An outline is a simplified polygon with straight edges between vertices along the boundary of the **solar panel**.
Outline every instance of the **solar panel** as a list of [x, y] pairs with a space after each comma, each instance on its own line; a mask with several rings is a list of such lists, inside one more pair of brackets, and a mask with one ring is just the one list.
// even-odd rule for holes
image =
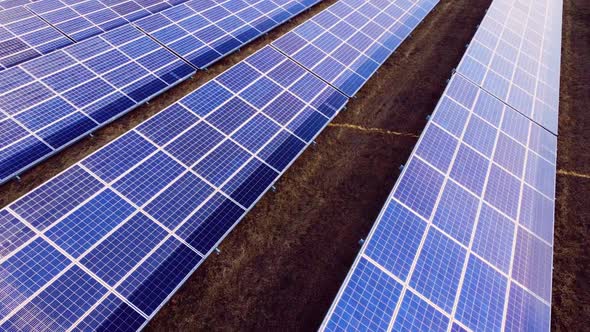
[[380, 0], [342, 0], [334, 4], [272, 43], [273, 46], [349, 96], [353, 96], [418, 25], [439, 1], [435, 0], [400, 0], [396, 1]]
[[265, 47], [185, 97], [0, 211], [0, 274], [4, 276], [0, 281], [0, 329], [92, 330], [113, 327], [135, 330], [141, 328], [211, 252], [225, 236], [348, 101], [346, 97], [272, 48]]
[[[73, 40], [79, 41], [123, 25], [172, 6], [171, 2], [159, 0], [148, 1], [142, 0], [88, 0], [84, 1], [74, 0], [40, 0], [25, 6], [29, 9], [57, 28]], [[176, 0], [173, 4], [184, 2], [181, 0]]]
[[248, 2], [241, 0], [231, 0], [219, 3], [212, 1], [204, 1], [194, 0], [174, 7], [152, 16], [137, 21], [136, 25], [151, 36], [197, 68], [204, 68], [250, 41], [258, 37], [315, 4], [320, 0], [259, 0]]
[[559, 81], [560, 73], [562, 6], [562, 1], [527, 1], [495, 0], [485, 17], [458, 68], [458, 72], [555, 134], [558, 128]]
[[56, 29], [23, 7], [15, 7], [10, 9], [0, 10], [0, 70], [12, 66], [43, 54], [48, 53], [58, 48], [71, 44], [73, 42]]
[[20, 172], [134, 108], [138, 105], [181, 81], [194, 73], [193, 68], [135, 28], [127, 25], [111, 31], [0, 72], [0, 182], [4, 182]]
[[549, 330], [550, 314], [556, 158], [557, 137], [460, 75], [455, 73], [452, 78], [391, 193], [325, 320], [320, 330], [438, 330], [461, 329], [477, 331], [502, 330]]

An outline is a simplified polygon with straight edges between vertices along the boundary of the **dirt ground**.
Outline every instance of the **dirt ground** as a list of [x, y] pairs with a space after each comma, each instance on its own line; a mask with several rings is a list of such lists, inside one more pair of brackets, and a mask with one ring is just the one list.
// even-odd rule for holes
[[559, 331], [588, 330], [590, 325], [590, 201], [588, 197], [590, 185], [590, 115], [588, 111], [590, 100], [590, 1], [582, 0], [564, 0], [564, 16], [562, 54], [558, 152], [558, 169], [556, 199], [556, 217], [554, 247], [554, 264], [552, 306], [552, 330]]
[[[148, 331], [206, 330], [243, 331], [304, 331], [317, 329], [344, 279], [360, 247], [357, 241], [366, 236], [399, 174], [398, 166], [405, 162], [444, 88], [452, 70], [456, 66], [491, 0], [443, 0], [414, 33], [367, 84], [317, 140], [318, 145], [304, 153], [277, 183], [278, 192], [267, 194], [235, 229], [221, 245], [222, 255], [209, 257], [147, 327]], [[590, 252], [588, 248], [590, 205], [585, 203], [590, 177], [565, 175], [565, 171], [589, 174], [590, 117], [581, 108], [589, 106], [590, 52], [589, 2], [582, 0], [565, 0], [559, 153], [557, 187], [552, 326], [563, 331], [589, 326]], [[335, 1], [327, 0], [212, 67], [208, 72], [199, 74], [97, 132], [94, 138], [85, 139], [24, 174], [20, 183], [11, 182], [0, 187], [0, 206], [4, 206], [193, 90]], [[585, 310], [586, 324], [580, 324], [581, 310]]]

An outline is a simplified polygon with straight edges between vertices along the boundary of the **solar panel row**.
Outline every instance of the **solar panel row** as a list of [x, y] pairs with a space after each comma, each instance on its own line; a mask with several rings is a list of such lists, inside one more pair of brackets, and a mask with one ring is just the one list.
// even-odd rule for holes
[[79, 41], [134, 21], [186, 1], [186, 0], [87, 0], [83, 1], [75, 0], [40, 0], [25, 6], [30, 10], [58, 29], [74, 41]]
[[340, 292], [322, 326], [323, 330], [441, 330], [460, 329], [478, 331], [503, 330], [549, 330], [550, 315], [555, 172], [557, 137], [456, 73], [452, 78], [432, 117], [404, 169]]
[[[79, 41], [143, 18], [139, 25], [165, 45], [187, 58], [195, 59], [196, 67], [202, 68], [296, 15], [320, 1], [318, 0], [223, 0], [191, 1], [185, 6], [177, 6], [187, 0], [43, 0], [32, 2], [24, 2], [23, 6], [0, 12], [0, 70], [9, 67], [67, 45], [74, 41]], [[152, 15], [168, 8], [164, 15]], [[205, 65], [200, 60], [209, 60]]]
[[[561, 2], [550, 0], [543, 2], [529, 1], [495, 0], [462, 61], [458, 73], [454, 74], [404, 169], [322, 325], [321, 330], [444, 330], [449, 331], [478, 330], [550, 330], [550, 315], [557, 136], [542, 125], [557, 122], [557, 102], [551, 114], [533, 115], [495, 90], [501, 80], [489, 79], [490, 85], [474, 83], [472, 74], [478, 73], [477, 66], [469, 64], [471, 57], [491, 57], [484, 46], [500, 31], [504, 42], [526, 45], [539, 39], [550, 40], [535, 56], [528, 54], [533, 46], [521, 46], [519, 58], [536, 60], [536, 73], [544, 72], [544, 78], [529, 78], [532, 87], [550, 84], [558, 92], [560, 36]], [[515, 66], [491, 66], [483, 75], [488, 79], [497, 70], [508, 70], [514, 84], [506, 89], [514, 92], [522, 81], [516, 79], [520, 70], [528, 71], [527, 66]], [[511, 22], [509, 29], [489, 27], [491, 20]], [[510, 45], [500, 45], [495, 50], [497, 58], [504, 59], [501, 53], [511, 51]], [[535, 38], [535, 31], [545, 31]]]
[[[119, 28], [0, 72], [0, 153], [0, 183], [8, 180], [36, 163], [127, 112], [140, 104], [183, 80], [194, 73], [194, 69], [151, 38], [130, 25], [126, 25]], [[229, 33], [208, 42], [214, 48], [207, 57], [208, 64], [221, 58], [236, 48], [267, 31], [262, 29], [249, 34], [247, 38], [236, 39]], [[243, 12], [242, 8], [229, 6], [244, 3], [240, 0], [231, 0], [223, 3], [224, 8], [211, 2], [195, 1], [166, 10], [164, 14], [173, 16], [177, 9], [183, 10], [197, 5], [209, 8], [202, 17], [209, 17], [208, 12], [223, 9], [225, 13], [235, 9], [238, 15]], [[283, 7], [264, 6], [255, 12], [260, 13], [259, 22], [272, 20], [265, 15], [282, 12]], [[293, 8], [292, 15], [316, 2], [307, 1], [292, 6], [289, 1], [284, 8]], [[239, 20], [236, 30], [253, 29], [251, 25]], [[152, 36], [160, 40], [166, 33], [155, 31]], [[231, 49], [223, 46], [227, 39], [231, 39]], [[266, 29], [276, 26], [277, 21], [273, 21], [272, 25], [266, 25]], [[196, 66], [196, 58], [187, 56], [192, 62]], [[197, 47], [194, 43], [186, 48]], [[169, 48], [178, 51], [174, 46]]]
[[557, 135], [558, 127], [559, 79], [560, 73], [562, 11], [562, 2], [550, 0], [535, 2], [526, 1], [496, 0], [486, 15], [458, 68], [460, 73], [525, 115]]
[[72, 43], [72, 41], [57, 30], [35, 15], [23, 7], [15, 7], [10, 9], [0, 10], [0, 71], [5, 68], [10, 67], [43, 54], [48, 53], [56, 49], [63, 47]]
[[116, 118], [157, 94], [181, 81], [194, 73], [193, 68], [159, 45], [137, 29], [130, 26], [125, 26], [0, 72], [0, 181], [2, 182]]
[[272, 43], [272, 45], [347, 95], [352, 97], [409, 35], [439, 1], [435, 0], [397, 0], [393, 1], [383, 0], [343, 0], [336, 3]]
[[0, 280], [0, 329], [67, 329], [82, 330], [115, 327], [124, 330], [135, 330], [143, 326], [241, 218], [348, 101], [346, 97], [272, 48], [265, 47], [142, 124], [0, 211], [0, 274], [6, 277]]
[[137, 26], [154, 38], [197, 68], [204, 68], [250, 41], [256, 38], [317, 3], [319, 0], [232, 0], [218, 3], [211, 1], [191, 1], [143, 19], [136, 22]]

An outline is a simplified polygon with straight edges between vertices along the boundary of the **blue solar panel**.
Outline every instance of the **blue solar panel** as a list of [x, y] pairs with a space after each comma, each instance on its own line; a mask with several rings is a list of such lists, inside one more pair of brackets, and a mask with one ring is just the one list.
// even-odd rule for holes
[[0, 265], [0, 270], [4, 276], [0, 282], [3, 290], [1, 297], [2, 307], [0, 310], [0, 319], [4, 319], [23, 302], [56, 276], [64, 269], [72, 263], [63, 255], [41, 238], [36, 238], [20, 251], [3, 261]]
[[[134, 211], [133, 206], [117, 195], [112, 190], [107, 189], [91, 199], [80, 208], [63, 219], [57, 224], [46, 231], [45, 235], [56, 244], [62, 248], [75, 259], [92, 246], [105, 235], [130, 216]], [[87, 217], [92, 215], [92, 219]]]
[[481, 210], [478, 221], [478, 225], [473, 242], [472, 251], [503, 272], [508, 274], [511, 261], [514, 241], [515, 225], [511, 220], [487, 204], [483, 204]]
[[116, 289], [121, 295], [125, 297], [140, 310], [147, 315], [151, 316], [171, 294], [190, 274], [199, 264], [202, 260], [202, 256], [178, 240], [174, 237], [170, 237], [163, 243], [124, 280]]
[[476, 216], [478, 208], [478, 204], [477, 197], [473, 195], [453, 181], [448, 181], [439, 200], [439, 205], [433, 218], [433, 224], [456, 240], [465, 245], [469, 244], [474, 225], [474, 220]]
[[379, 67], [397, 48], [438, 2], [437, 0], [391, 1], [367, 1], [343, 0], [336, 3], [272, 43], [273, 46], [349, 96], [353, 96], [375, 72]]
[[[0, 211], [0, 258], [0, 272], [4, 277], [0, 285], [6, 296], [0, 298], [0, 328], [98, 329], [116, 326], [137, 329], [146, 323], [286, 169], [344, 106], [348, 99], [324, 82], [314, 93], [307, 92], [308, 99], [293, 96], [301, 107], [289, 110], [295, 114], [281, 123], [264, 114], [280, 114], [281, 106], [273, 101], [307, 76], [304, 70], [288, 84], [274, 82], [269, 73], [292, 68], [283, 64], [293, 62], [270, 47], [265, 47], [208, 83]], [[255, 72], [239, 90], [230, 91], [224, 82], [245, 66]], [[313, 131], [300, 132], [298, 125], [289, 127], [303, 115], [305, 119], [319, 117], [321, 126], [312, 126]], [[229, 105], [229, 110], [246, 105], [249, 111], [242, 117], [215, 116]], [[280, 89], [268, 100], [262, 90], [269, 81]], [[252, 99], [265, 104], [256, 106], [247, 100], [252, 95], [265, 97]], [[328, 118], [319, 108], [334, 114]], [[243, 91], [259, 91], [249, 95]], [[56, 300], [59, 304], [47, 306]]]
[[446, 331], [450, 319], [411, 291], [407, 291], [401, 304], [397, 318], [393, 327], [393, 331]]
[[346, 300], [341, 302], [334, 308], [333, 319], [326, 326], [326, 331], [353, 331], [357, 330], [372, 331], [387, 331], [388, 326], [394, 309], [402, 288], [402, 285], [383, 271], [366, 259], [361, 258], [357, 268], [347, 281], [348, 287], [343, 291], [342, 298]]
[[23, 7], [19, 6], [8, 9], [0, 10], [0, 71], [41, 55], [70, 44], [73, 42], [52, 26]]
[[511, 283], [506, 318], [505, 331], [550, 331], [550, 306], [547, 306], [544, 302], [534, 295], [515, 283]]
[[[416, 162], [409, 165], [406, 172], [407, 176], [401, 179], [401, 189], [395, 193], [395, 197], [402, 203], [406, 205], [410, 208], [418, 212], [420, 216], [426, 218], [430, 217], [437, 199], [438, 193], [444, 181], [444, 175], [440, 173], [422, 161], [417, 158]], [[424, 188], [429, 188], [425, 192]]]
[[480, 195], [483, 189], [489, 164], [489, 160], [479, 154], [473, 149], [466, 145], [460, 145], [456, 155], [456, 159], [452, 167], [450, 175], [452, 179], [462, 185], [476, 195]]
[[425, 296], [435, 304], [447, 312], [451, 311], [459, 285], [463, 265], [466, 255], [466, 250], [443, 233], [431, 227], [424, 240], [422, 248], [418, 256], [414, 270], [410, 277], [409, 286]]
[[[0, 182], [4, 182], [14, 175], [127, 112], [141, 103], [193, 74], [194, 69], [133, 27], [125, 26], [27, 62], [0, 72], [0, 80], [9, 82], [12, 77], [18, 81], [0, 86], [0, 111], [5, 117], [0, 123], [0, 128], [6, 128], [0, 136]], [[131, 51], [139, 50], [145, 51], [135, 57]], [[130, 80], [126, 78], [130, 72], [138, 75]]]
[[81, 261], [82, 264], [104, 281], [111, 286], [115, 286], [117, 282], [123, 278], [141, 260], [162, 242], [168, 233], [165, 229], [159, 226], [142, 213], [138, 213], [133, 216], [119, 228], [118, 228], [97, 246], [92, 249]]
[[51, 284], [2, 324], [3, 329], [12, 330], [49, 331], [65, 330], [79, 319], [85, 311], [90, 309], [103, 295], [107, 294], [107, 289], [85, 272], [78, 266], [74, 265], [68, 270], [51, 283]]
[[507, 278], [487, 264], [475, 256], [470, 256], [462, 289], [458, 303], [456, 314], [456, 318], [474, 331], [482, 331], [501, 330], [504, 310], [506, 290], [508, 283]]
[[123, 331], [134, 331], [140, 329], [147, 319], [136, 311], [128, 304], [113, 294], [110, 294], [94, 309], [74, 328], [74, 331], [82, 331], [97, 330], [112, 331], [116, 330]]
[[527, 232], [521, 229], [517, 232], [512, 275], [512, 277], [522, 285], [543, 299], [548, 303], [551, 299], [552, 256], [552, 249], [551, 245], [538, 238], [531, 232]]
[[381, 221], [375, 230], [372, 240], [367, 247], [366, 252], [374, 261], [401, 279], [406, 279], [417, 252], [426, 227], [426, 222], [422, 219], [412, 213], [402, 205], [395, 201], [391, 201], [384, 212]]
[[458, 72], [465, 76], [520, 112], [555, 134], [557, 133], [557, 121], [559, 98], [559, 82], [561, 47], [562, 1], [531, 1], [519, 2], [508, 0], [494, 1], [479, 28], [458, 68]]
[[18, 215], [24, 218], [35, 228], [43, 230], [50, 226], [67, 214], [77, 206], [95, 194], [105, 186], [101, 182], [79, 166], [75, 166], [54, 177], [51, 181], [44, 184], [37, 188], [37, 189], [11, 205], [11, 209]]
[[[366, 307], [387, 301], [395, 301], [388, 308], [387, 325], [378, 317], [364, 324], [383, 324], [391, 330], [447, 330], [453, 321], [452, 330], [547, 330], [549, 325], [552, 265], [553, 214], [556, 159], [555, 136], [475, 85], [459, 74], [454, 74], [379, 217], [321, 328], [331, 330], [333, 326], [346, 326], [362, 315]], [[357, 306], [348, 294], [362, 281], [364, 288], [379, 287], [372, 279], [355, 280], [354, 276], [364, 269], [368, 260], [377, 271], [393, 276], [402, 287], [402, 292], [387, 299], [374, 299], [366, 296], [362, 306]], [[340, 308], [348, 308], [343, 317]]]
[[136, 25], [151, 36], [197, 68], [205, 68], [214, 62], [298, 14], [320, 1], [318, 0], [258, 0], [246, 2], [239, 0], [222, 1], [218, 2], [194, 0], [163, 11], [158, 14], [137, 21]]

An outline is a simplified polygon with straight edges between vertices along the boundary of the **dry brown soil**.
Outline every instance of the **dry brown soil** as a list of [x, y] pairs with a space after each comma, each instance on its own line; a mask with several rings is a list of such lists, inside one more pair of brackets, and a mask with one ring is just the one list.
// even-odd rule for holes
[[[209, 257], [147, 327], [148, 331], [204, 330], [247, 331], [307, 331], [317, 329], [347, 273], [359, 249], [358, 240], [366, 236], [399, 174], [398, 166], [405, 162], [444, 88], [452, 70], [456, 66], [491, 0], [443, 0], [414, 33], [381, 68], [348, 106], [318, 138], [316, 147], [308, 149], [278, 181], [278, 193], [268, 193], [221, 244], [222, 254]], [[589, 298], [590, 262], [589, 241], [590, 205], [587, 197], [590, 175], [590, 116], [586, 110], [590, 104], [590, 26], [589, 1], [565, 0], [558, 168], [580, 173], [583, 177], [559, 174], [557, 180], [556, 229], [554, 265], [552, 328], [566, 331], [590, 326]], [[0, 187], [0, 206], [4, 206], [169, 105], [335, 1], [327, 0], [224, 60], [176, 87], [97, 132], [95, 136], [81, 141], [24, 174], [20, 183], [11, 182]]]
[[559, 124], [556, 205], [552, 307], [552, 329], [556, 331], [590, 331], [590, 111], [590, 0], [564, 0], [564, 9]]

